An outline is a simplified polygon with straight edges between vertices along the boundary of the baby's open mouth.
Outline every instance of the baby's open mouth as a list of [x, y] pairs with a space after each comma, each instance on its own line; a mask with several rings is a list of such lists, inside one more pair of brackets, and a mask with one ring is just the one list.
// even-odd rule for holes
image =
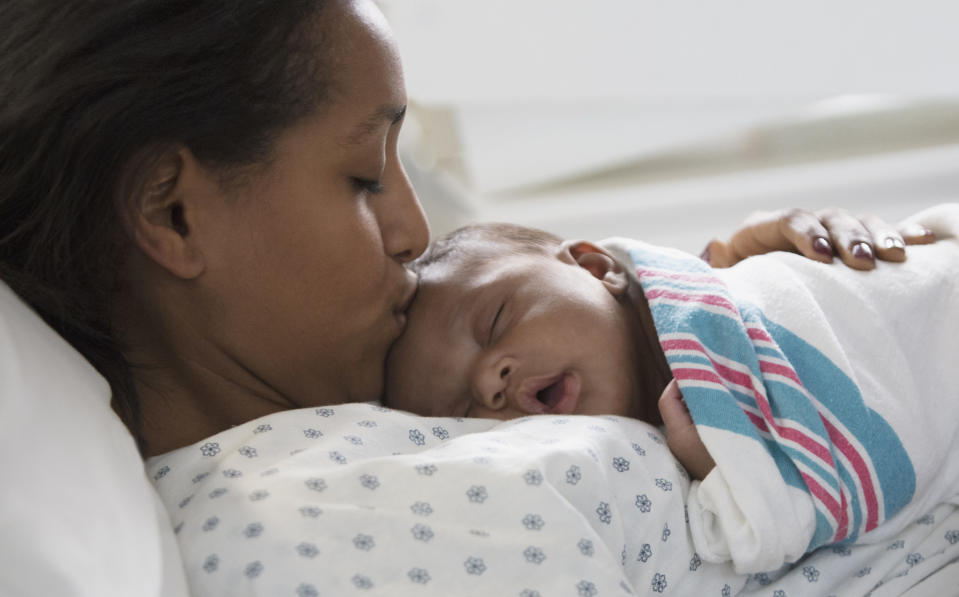
[[580, 390], [580, 381], [578, 375], [569, 371], [554, 376], [534, 378], [524, 381], [521, 393], [525, 411], [536, 414], [571, 414], [577, 406]]
[[564, 376], [536, 393], [536, 399], [552, 410], [557, 405], [563, 397]]

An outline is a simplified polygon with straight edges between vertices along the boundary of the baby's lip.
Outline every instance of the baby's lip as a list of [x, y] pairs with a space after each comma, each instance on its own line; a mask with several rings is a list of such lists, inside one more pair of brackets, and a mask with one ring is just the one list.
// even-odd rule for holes
[[564, 371], [558, 374], [525, 379], [520, 386], [517, 393], [518, 405], [527, 412], [533, 414], [569, 414], [573, 413], [578, 403], [581, 386], [580, 377], [572, 371]]

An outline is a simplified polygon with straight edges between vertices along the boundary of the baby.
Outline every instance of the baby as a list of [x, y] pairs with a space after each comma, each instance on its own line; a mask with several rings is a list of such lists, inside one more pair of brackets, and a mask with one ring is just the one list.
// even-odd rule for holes
[[[670, 447], [695, 478], [703, 478], [712, 464], [673, 386], [664, 394], [672, 375], [658, 341], [646, 298], [627, 268], [607, 250], [592, 243], [565, 241], [547, 232], [508, 224], [478, 224], [464, 227], [433, 243], [426, 253], [413, 264], [420, 280], [416, 298], [409, 310], [407, 329], [390, 353], [384, 402], [392, 407], [428, 416], [480, 417], [506, 419], [537, 414], [627, 415], [659, 426], [665, 422], [670, 433]], [[663, 394], [661, 414], [656, 401]]]
[[[470, 416], [506, 419], [534, 414], [615, 414], [666, 426], [670, 448], [695, 479], [687, 497], [691, 532], [699, 555], [708, 561], [733, 561], [737, 570], [770, 570], [828, 543], [881, 540], [959, 490], [959, 434], [953, 422], [959, 418], [959, 375], [953, 357], [959, 344], [959, 245], [951, 240], [913, 251], [908, 262], [868, 274], [816, 263], [788, 254], [769, 255], [719, 272], [690, 255], [621, 238], [599, 244], [566, 241], [544, 232], [508, 225], [482, 224], [461, 229], [436, 242], [414, 265], [421, 281], [405, 332], [388, 356], [385, 404], [429, 416]], [[932, 210], [922, 222], [947, 239], [959, 233], [959, 204]]]

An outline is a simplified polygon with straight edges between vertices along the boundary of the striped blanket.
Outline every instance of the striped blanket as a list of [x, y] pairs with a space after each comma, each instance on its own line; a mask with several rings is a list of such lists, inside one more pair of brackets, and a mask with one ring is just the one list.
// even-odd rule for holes
[[[959, 259], [959, 247], [953, 238], [927, 247], [911, 247], [907, 264], [880, 264], [876, 272], [862, 273], [837, 265], [823, 265], [789, 254], [773, 254], [745, 261], [729, 270], [713, 270], [689, 254], [617, 238], [612, 244], [628, 255], [650, 306], [661, 345], [698, 430], [717, 466], [702, 483], [694, 483], [688, 498], [690, 526], [697, 552], [707, 561], [732, 561], [739, 573], [772, 570], [824, 544], [878, 541], [897, 531], [931, 507], [959, 493]], [[921, 215], [922, 221], [945, 239], [959, 232], [959, 205], [952, 204]]]

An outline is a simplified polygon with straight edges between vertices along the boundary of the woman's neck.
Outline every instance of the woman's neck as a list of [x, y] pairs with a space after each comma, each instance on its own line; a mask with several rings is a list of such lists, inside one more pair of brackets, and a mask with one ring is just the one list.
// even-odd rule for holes
[[201, 362], [175, 357], [148, 357], [141, 352], [134, 357], [133, 370], [134, 383], [141, 409], [141, 421], [140, 432], [144, 443], [145, 457], [153, 456], [195, 443], [234, 426], [263, 416], [295, 407], [270, 395], [261, 393], [248, 386], [205, 366]]
[[201, 322], [190, 320], [187, 314], [198, 311], [194, 305], [182, 304], [190, 300], [174, 291], [148, 302], [134, 287], [115, 300], [112, 306], [112, 322], [119, 342], [130, 367], [141, 415], [138, 429], [146, 457], [157, 455], [194, 443], [231, 427], [272, 413], [298, 407], [285, 396], [258, 377], [219, 345], [203, 330]]

